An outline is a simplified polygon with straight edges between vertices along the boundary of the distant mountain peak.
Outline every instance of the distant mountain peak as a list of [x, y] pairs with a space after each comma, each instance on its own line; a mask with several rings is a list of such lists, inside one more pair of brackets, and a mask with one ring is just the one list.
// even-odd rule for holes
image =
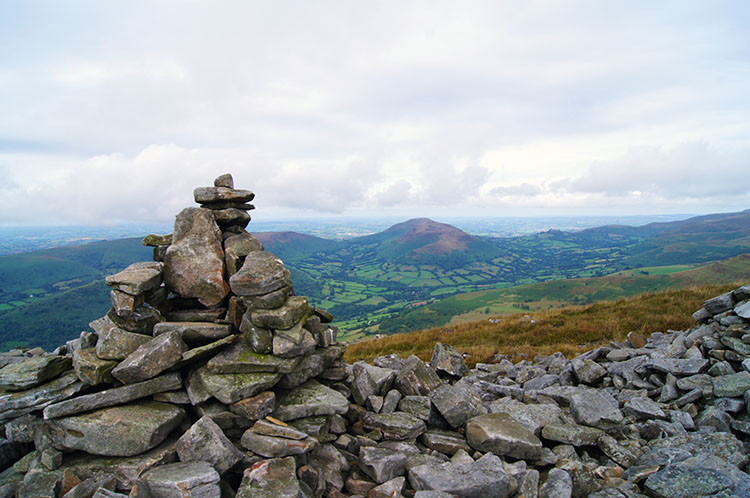
[[411, 219], [395, 225], [384, 231], [382, 235], [392, 235], [397, 237], [394, 242], [400, 244], [417, 246], [407, 255], [411, 256], [432, 255], [445, 255], [457, 251], [464, 251], [469, 249], [469, 244], [476, 238], [451, 225], [434, 221], [425, 217]]

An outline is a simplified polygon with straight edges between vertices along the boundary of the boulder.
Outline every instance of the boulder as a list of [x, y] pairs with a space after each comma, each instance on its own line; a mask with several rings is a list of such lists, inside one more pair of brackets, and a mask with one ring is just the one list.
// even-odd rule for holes
[[204, 461], [210, 463], [216, 471], [222, 474], [239, 462], [244, 456], [231, 442], [224, 434], [220, 427], [209, 416], [203, 416], [190, 427], [180, 438], [177, 443], [176, 448], [179, 459], [183, 462]]
[[435, 372], [421, 360], [412, 354], [404, 363], [395, 378], [394, 385], [400, 392], [406, 396], [411, 395], [428, 395], [435, 389], [441, 385], [441, 381]]
[[467, 421], [472, 418], [487, 412], [482, 403], [481, 399], [465, 385], [459, 383], [454, 385], [442, 385], [432, 392], [430, 397], [432, 402], [436, 408], [450, 425], [455, 428], [463, 428]]
[[153, 448], [160, 444], [181, 421], [185, 415], [183, 409], [173, 405], [150, 401], [101, 409], [95, 411], [48, 421], [50, 439], [58, 447], [70, 450], [81, 450], [94, 455], [123, 456], [133, 456]]
[[255, 251], [248, 254], [242, 267], [239, 271], [230, 277], [229, 284], [233, 293], [239, 296], [257, 296], [269, 293], [291, 285], [291, 274], [284, 266], [282, 261], [272, 253], [264, 251]]
[[244, 470], [242, 481], [237, 491], [236, 498], [302, 498], [303, 494], [300, 488], [300, 484], [296, 476], [296, 465], [293, 457], [263, 460]]
[[138, 382], [157, 376], [158, 374], [175, 365], [182, 359], [182, 354], [188, 349], [177, 331], [171, 331], [158, 336], [140, 346], [111, 371], [112, 376], [126, 384]]
[[210, 463], [202, 461], [185, 462], [173, 463], [156, 467], [144, 473], [138, 481], [138, 497], [155, 498], [221, 498], [221, 490], [219, 484], [220, 476]]
[[274, 418], [284, 421], [288, 421], [301, 418], [325, 415], [344, 414], [348, 411], [349, 403], [342, 394], [314, 380], [311, 380], [277, 397], [276, 408], [273, 413]]
[[381, 484], [405, 474], [406, 455], [402, 453], [384, 448], [372, 447], [362, 447], [359, 453], [359, 457], [357, 462], [360, 469], [377, 483]]
[[507, 456], [519, 459], [536, 459], [542, 455], [542, 443], [534, 434], [506, 413], [497, 413], [477, 416], [468, 421], [466, 425], [466, 435], [468, 443], [474, 448], [480, 451], [491, 452], [500, 456]]
[[475, 462], [456, 464], [452, 463], [419, 465], [409, 470], [408, 475], [409, 484], [418, 492], [415, 496], [432, 496], [424, 494], [420, 495], [421, 491], [435, 491], [446, 493], [450, 496], [456, 495], [465, 498], [505, 498], [509, 496], [509, 478], [505, 471], [502, 461], [495, 455], [488, 453]]
[[468, 373], [468, 369], [465, 364], [463, 356], [460, 352], [451, 346], [437, 342], [434, 348], [430, 364], [433, 369], [438, 372], [442, 372], [453, 377], [461, 377]]
[[183, 297], [196, 298], [203, 306], [211, 307], [219, 305], [230, 290], [224, 279], [224, 258], [221, 233], [210, 210], [199, 208], [186, 208], [178, 214], [175, 223], [172, 243], [166, 251], [164, 271], [165, 284]]

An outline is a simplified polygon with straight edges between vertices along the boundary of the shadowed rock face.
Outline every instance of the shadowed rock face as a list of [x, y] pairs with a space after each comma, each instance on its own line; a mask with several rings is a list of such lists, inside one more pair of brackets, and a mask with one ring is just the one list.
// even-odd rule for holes
[[[601, 347], [569, 360], [559, 353], [514, 363], [501, 357], [498, 364], [480, 364], [469, 371], [459, 350], [437, 343], [429, 365], [415, 355], [405, 360], [391, 355], [347, 366], [330, 315], [294, 293], [288, 269], [245, 231], [250, 191], [235, 190], [231, 175], [223, 175], [210, 187], [195, 190], [195, 198], [203, 207], [187, 209], [178, 215], [174, 236], [150, 236], [143, 242], [155, 246], [155, 263], [139, 263], [109, 279], [114, 307], [79, 337], [51, 354], [38, 350], [2, 353], [0, 405], [0, 496], [59, 496], [79, 482], [86, 496], [207, 497], [341, 497], [355, 495], [382, 498], [500, 497], [749, 496], [750, 389], [750, 285], [717, 297], [693, 315], [702, 324], [690, 331], [659, 333]], [[18, 459], [33, 446], [37, 453]]]
[[199, 208], [186, 208], [176, 217], [172, 243], [166, 251], [164, 277], [166, 285], [184, 297], [195, 298], [206, 307], [218, 306], [230, 290], [224, 278], [224, 257], [221, 232], [210, 210]]

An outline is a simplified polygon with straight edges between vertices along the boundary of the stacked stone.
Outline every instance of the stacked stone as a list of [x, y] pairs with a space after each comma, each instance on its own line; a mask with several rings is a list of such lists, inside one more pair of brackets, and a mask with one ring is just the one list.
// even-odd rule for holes
[[[105, 280], [111, 289], [112, 308], [77, 339], [53, 353], [17, 351], [0, 359], [0, 390], [0, 420], [7, 438], [2, 440], [2, 468], [29, 453], [0, 477], [0, 496], [43, 496], [80, 496], [127, 490], [134, 496], [220, 496], [222, 486], [253, 494], [260, 470], [244, 479], [242, 472], [263, 459], [309, 454], [325, 441], [335, 439], [330, 429], [343, 431], [348, 402], [343, 395], [327, 386], [345, 378], [343, 347], [337, 344], [331, 314], [309, 305], [305, 297], [295, 295], [287, 268], [246, 231], [253, 192], [235, 189], [231, 175], [222, 175], [209, 187], [195, 189], [194, 196], [201, 208], [186, 208], [176, 216], [174, 232], [168, 236], [149, 235], [143, 243], [154, 247], [154, 262], [136, 263]], [[83, 488], [72, 483], [81, 479]]]

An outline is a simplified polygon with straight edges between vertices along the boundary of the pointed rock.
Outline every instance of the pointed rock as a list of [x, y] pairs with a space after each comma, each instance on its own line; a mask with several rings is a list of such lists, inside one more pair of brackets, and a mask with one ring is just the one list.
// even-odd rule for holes
[[140, 346], [115, 368], [111, 372], [113, 376], [125, 384], [129, 384], [142, 381], [156, 376], [165, 370], [175, 365], [182, 359], [182, 354], [188, 349], [177, 331], [171, 331], [163, 334]]
[[204, 306], [211, 307], [219, 305], [230, 290], [224, 279], [224, 257], [221, 232], [210, 210], [199, 208], [185, 208], [176, 218], [173, 238], [173, 242], [166, 251], [164, 271], [165, 284], [183, 297], [197, 298]]

